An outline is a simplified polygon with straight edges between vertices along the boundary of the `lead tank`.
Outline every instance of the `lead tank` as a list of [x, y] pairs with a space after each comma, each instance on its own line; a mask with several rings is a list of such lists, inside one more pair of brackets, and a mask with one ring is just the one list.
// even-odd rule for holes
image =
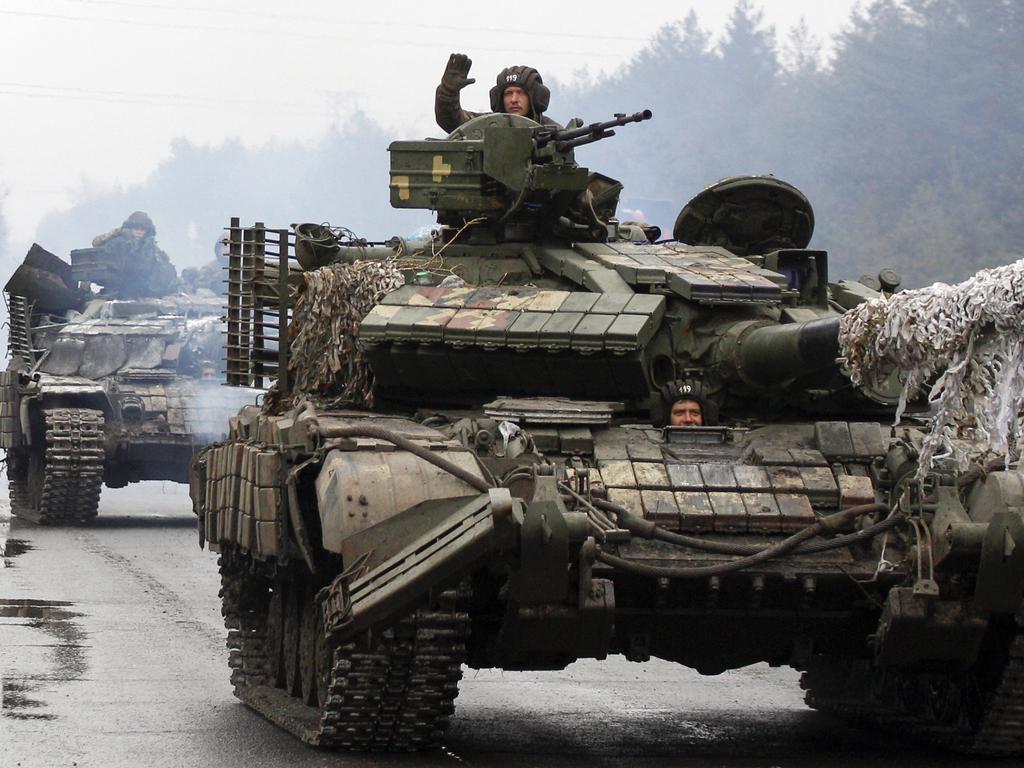
[[[228, 383], [249, 386], [275, 382], [263, 408], [246, 407], [232, 421], [228, 440], [202, 452], [192, 470], [192, 494], [202, 542], [219, 553], [232, 682], [240, 700], [312, 745], [354, 750], [409, 750], [439, 745], [452, 716], [463, 667], [554, 671], [582, 658], [666, 659], [712, 674], [762, 661], [801, 669], [809, 705], [898, 728], [946, 748], [990, 754], [1020, 754], [1024, 645], [1019, 622], [1024, 574], [1024, 479], [1012, 458], [962, 471], [943, 463], [919, 465], [930, 422], [919, 397], [899, 404], [902, 384], [896, 375], [856, 387], [838, 359], [840, 317], [897, 286], [897, 276], [830, 282], [828, 254], [807, 248], [813, 228], [812, 206], [796, 188], [772, 177], [730, 178], [702, 192], [681, 211], [669, 240], [647, 225], [616, 221], [617, 182], [578, 166], [573, 150], [649, 113], [558, 131], [509, 114], [477, 117], [445, 139], [391, 144], [391, 205], [437, 210], [439, 227], [430, 239], [371, 243], [322, 225], [275, 229], [232, 221], [228, 305]], [[662, 388], [681, 377], [702, 394], [705, 424], [691, 429], [666, 426]]]
[[0, 444], [6, 451], [12, 514], [41, 524], [86, 525], [97, 515], [102, 486], [117, 487], [144, 480], [187, 482], [189, 464], [198, 448], [226, 437], [226, 419], [245, 403], [254, 402], [256, 392], [219, 386], [219, 371], [223, 368], [221, 299], [212, 293], [145, 297], [132, 290], [130, 300], [108, 290], [97, 293], [86, 287], [96, 280], [113, 283], [112, 275], [124, 265], [109, 264], [102, 248], [73, 251], [71, 265], [35, 244], [4, 288], [9, 314], [9, 364], [0, 375]]

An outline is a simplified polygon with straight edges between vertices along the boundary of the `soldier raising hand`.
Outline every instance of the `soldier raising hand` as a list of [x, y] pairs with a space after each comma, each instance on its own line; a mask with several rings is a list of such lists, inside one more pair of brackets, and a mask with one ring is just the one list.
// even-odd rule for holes
[[[535, 68], [524, 66], [512, 66], [504, 69], [497, 74], [495, 86], [490, 89], [490, 111], [522, 115], [544, 125], [558, 125], [544, 115], [550, 101], [550, 91], [543, 83], [540, 73]], [[462, 89], [474, 83], [475, 79], [467, 77], [473, 62], [466, 54], [451, 53], [435, 95], [435, 117], [438, 125], [449, 134], [465, 122], [483, 113], [466, 111], [461, 107], [460, 94]]]

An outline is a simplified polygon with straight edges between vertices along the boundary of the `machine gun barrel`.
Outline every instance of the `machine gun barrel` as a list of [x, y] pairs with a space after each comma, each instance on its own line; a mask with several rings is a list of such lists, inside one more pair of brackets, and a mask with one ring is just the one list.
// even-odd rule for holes
[[618, 112], [612, 120], [602, 122], [598, 122], [572, 129], [552, 130], [548, 128], [538, 129], [535, 133], [537, 146], [542, 147], [554, 140], [557, 152], [565, 152], [574, 147], [594, 142], [614, 135], [612, 128], [650, 119], [653, 114], [651, 110], [647, 109], [629, 115]]
[[839, 351], [838, 340], [839, 316], [778, 325], [762, 325], [755, 323], [740, 323], [723, 336], [718, 358], [732, 369], [737, 377], [755, 387], [770, 387], [801, 376], [835, 367]]

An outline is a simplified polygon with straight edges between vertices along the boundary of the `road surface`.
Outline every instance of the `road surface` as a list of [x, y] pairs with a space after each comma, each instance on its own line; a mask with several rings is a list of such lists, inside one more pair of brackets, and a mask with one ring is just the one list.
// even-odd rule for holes
[[0, 680], [0, 766], [15, 767], [179, 768], [185, 766], [236, 768], [393, 765], [412, 766], [758, 766], [971, 765], [972, 761], [908, 745], [895, 738], [858, 729], [804, 707], [796, 672], [761, 665], [709, 678], [664, 662], [634, 664], [621, 660], [579, 662], [563, 672], [530, 673], [466, 670], [446, 750], [423, 755], [373, 756], [324, 753], [307, 747], [242, 706], [231, 694], [219, 605], [216, 556], [199, 549], [185, 487], [172, 484], [147, 483], [116, 491], [104, 489], [98, 521], [86, 529], [41, 528], [9, 517], [5, 492], [0, 500]]

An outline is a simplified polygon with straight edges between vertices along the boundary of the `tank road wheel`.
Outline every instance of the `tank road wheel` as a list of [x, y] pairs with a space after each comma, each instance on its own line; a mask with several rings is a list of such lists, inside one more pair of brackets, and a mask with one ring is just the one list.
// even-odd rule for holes
[[268, 605], [266, 637], [267, 653], [267, 676], [269, 686], [282, 687], [284, 683], [283, 652], [284, 590], [279, 581], [274, 586]]
[[8, 464], [9, 496], [12, 513], [18, 517], [42, 524], [55, 522], [53, 514], [44, 519], [42, 513], [44, 478], [44, 455], [39, 449], [31, 447], [11, 449], [8, 455]]
[[881, 670], [867, 661], [857, 664], [834, 659], [824, 659], [813, 663], [801, 680], [810, 706], [837, 714], [865, 719], [877, 725], [961, 752], [999, 756], [1024, 754], [1024, 621], [1018, 616], [1016, 627], [991, 626], [974, 667], [968, 672], [916, 672], [912, 670]]
[[318, 604], [318, 619], [315, 624], [314, 646], [315, 650], [315, 670], [317, 703], [323, 709], [327, 707], [331, 681], [335, 658], [334, 649], [328, 644], [325, 629], [325, 623], [322, 616], [322, 612]]
[[[241, 595], [241, 602], [239, 618], [239, 631], [241, 642], [241, 668], [247, 684], [251, 686], [263, 685], [266, 681], [267, 659], [266, 634], [266, 611], [269, 597], [265, 582], [261, 584], [247, 583]], [[253, 579], [247, 573], [246, 578]]]
[[283, 652], [284, 688], [288, 694], [297, 697], [301, 695], [301, 684], [299, 676], [299, 646], [301, 633], [302, 613], [302, 599], [304, 591], [299, 583], [292, 582], [286, 592], [284, 602], [283, 639]]
[[924, 714], [929, 707], [928, 695], [930, 690], [926, 681], [919, 676], [903, 674], [897, 678], [896, 688], [899, 705], [903, 712], [914, 717], [918, 717]]
[[239, 686], [244, 684], [241, 668], [241, 639], [239, 631], [240, 617], [240, 599], [242, 584], [229, 552], [225, 551], [218, 557], [218, 564], [221, 580], [221, 585], [218, 595], [221, 599], [221, 612], [227, 634], [226, 643], [229, 653], [228, 663], [231, 670], [231, 682], [235, 689], [235, 694], [238, 694]]
[[247, 566], [247, 560], [236, 552], [226, 549], [220, 557], [222, 613], [228, 634], [226, 643], [229, 650], [229, 665], [232, 670], [231, 681], [235, 689], [235, 695], [240, 697], [243, 690], [264, 684], [267, 678], [267, 611], [270, 595], [266, 580], [250, 572]]
[[45, 525], [86, 524], [97, 515], [103, 476], [103, 414], [95, 410], [62, 408], [44, 410], [46, 447], [35, 446], [13, 451], [9, 472], [12, 512], [20, 517]]
[[937, 722], [944, 724], [957, 724], [965, 721], [963, 717], [963, 709], [968, 689], [966, 683], [966, 678], [958, 679], [959, 676], [954, 678], [942, 677], [936, 677], [931, 680], [927, 691], [929, 716]]
[[28, 450], [24, 448], [12, 448], [7, 451], [7, 471], [9, 490], [9, 497], [12, 513], [18, 517], [27, 518], [32, 507], [29, 494], [28, 479]]
[[43, 525], [56, 525], [72, 521], [64, 519], [64, 510], [57, 508], [53, 501], [54, 493], [52, 487], [54, 478], [50, 478], [48, 483], [45, 453], [37, 448], [31, 447], [24, 450], [24, 459], [23, 480], [10, 487], [12, 512], [21, 517]]
[[315, 599], [315, 590], [306, 588], [302, 605], [299, 641], [299, 673], [301, 698], [304, 704], [314, 706], [318, 704], [317, 696], [316, 663], [316, 628], [318, 624], [322, 626], [323, 622], [318, 604]]
[[[50, 494], [44, 491], [46, 484], [46, 462], [44, 453], [37, 449], [30, 449], [28, 457], [28, 477], [27, 481], [29, 510], [36, 515], [41, 515], [45, 500]], [[47, 517], [55, 521], [60, 514], [59, 510], [48, 510]], [[38, 522], [45, 522], [41, 518]]]

